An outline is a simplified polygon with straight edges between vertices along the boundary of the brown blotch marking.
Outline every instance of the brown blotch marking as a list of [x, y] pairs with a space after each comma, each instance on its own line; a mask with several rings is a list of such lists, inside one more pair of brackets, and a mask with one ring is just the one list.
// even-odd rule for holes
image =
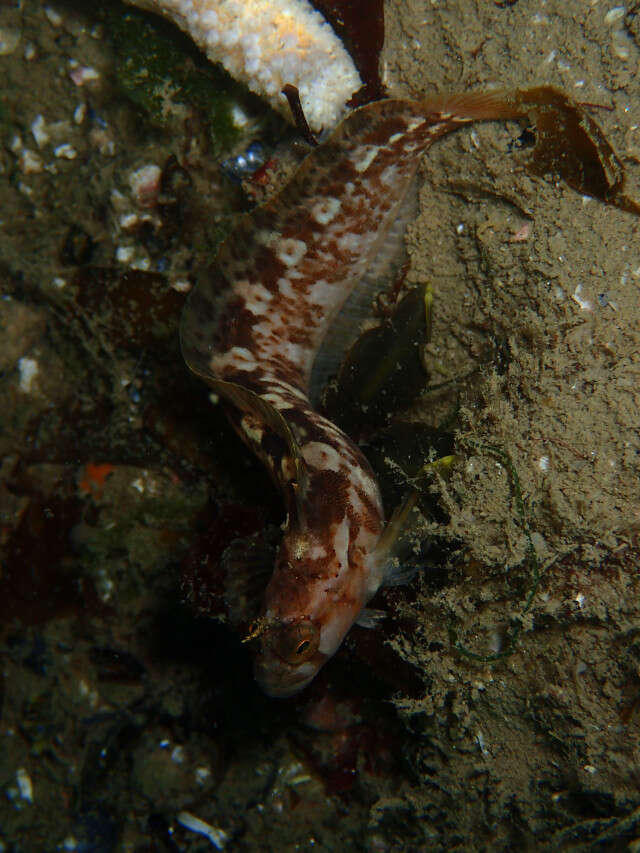
[[322, 542], [326, 539], [327, 531], [335, 524], [341, 523], [347, 513], [349, 480], [345, 473], [328, 470], [315, 470], [310, 477], [304, 505], [305, 522], [309, 530]]
[[244, 298], [237, 296], [230, 300], [223, 314], [220, 319], [214, 343], [216, 354], [224, 354], [235, 346], [245, 348], [252, 352], [254, 344], [254, 337], [252, 331], [252, 326], [255, 318], [247, 308]]
[[[285, 383], [294, 387], [300, 387], [301, 383], [301, 377], [299, 368], [291, 362], [286, 360], [279, 355], [277, 358], [273, 357], [266, 358], [262, 361], [263, 369], [260, 380], [252, 390], [259, 394], [268, 393], [273, 387], [272, 383], [274, 379]], [[291, 398], [292, 401], [297, 407], [301, 401]], [[279, 389], [275, 388], [275, 392], [279, 394]], [[287, 420], [289, 420], [289, 410], [287, 413]]]
[[[264, 377], [264, 371], [262, 365], [258, 365], [250, 371], [246, 371], [229, 368], [225, 373], [225, 381], [231, 382], [240, 385], [244, 385], [250, 390], [254, 391], [261, 386], [262, 381]], [[235, 407], [230, 406], [229, 411], [236, 411]], [[241, 417], [244, 413], [240, 412]]]
[[342, 447], [338, 445], [333, 432], [328, 434], [325, 426], [324, 419], [310, 408], [305, 408], [300, 405], [300, 401], [296, 400], [296, 408], [287, 411], [287, 419], [292, 426], [304, 427], [306, 429], [305, 444], [313, 442], [318, 442], [325, 443], [329, 445], [340, 452], [342, 452]]
[[[365, 517], [358, 516], [368, 531], [375, 532], [379, 527], [379, 510], [377, 505], [365, 490], [360, 486], [353, 486], [356, 492], [363, 505]], [[370, 475], [373, 477], [373, 473], [369, 471]]]
[[[288, 336], [288, 340], [292, 343], [297, 345], [309, 347], [312, 343], [312, 337], [310, 333], [310, 329], [307, 327], [302, 326], [298, 327], [289, 327]], [[284, 335], [284, 329], [281, 334]]]

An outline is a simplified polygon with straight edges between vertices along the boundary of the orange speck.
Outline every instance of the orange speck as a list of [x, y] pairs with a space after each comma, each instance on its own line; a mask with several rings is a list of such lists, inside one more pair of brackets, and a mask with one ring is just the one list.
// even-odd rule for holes
[[524, 242], [528, 240], [530, 235], [531, 227], [531, 222], [525, 222], [510, 238], [509, 242], [513, 243]]
[[114, 465], [107, 463], [101, 464], [87, 463], [85, 470], [85, 476], [79, 485], [80, 490], [86, 494], [90, 494], [95, 498], [101, 497], [106, 479], [114, 470]]
[[273, 177], [269, 173], [275, 166], [277, 162], [273, 159], [269, 159], [252, 174], [250, 178], [251, 182], [265, 187]]

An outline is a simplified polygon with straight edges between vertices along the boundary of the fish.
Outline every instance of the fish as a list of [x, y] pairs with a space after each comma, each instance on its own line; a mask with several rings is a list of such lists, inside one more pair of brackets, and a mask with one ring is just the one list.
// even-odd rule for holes
[[370, 267], [403, 208], [425, 150], [444, 135], [477, 120], [543, 115], [548, 126], [550, 115], [579, 109], [553, 89], [465, 94], [426, 101], [389, 98], [370, 103], [351, 112], [320, 145], [311, 150], [287, 185], [272, 198], [240, 218], [219, 250], [206, 279], [198, 283], [185, 306], [181, 326], [181, 346], [186, 365], [223, 401], [230, 422], [246, 444], [266, 467], [285, 500], [286, 518], [273, 569], [249, 638], [255, 643], [254, 675], [263, 690], [272, 697], [290, 697], [305, 688], [338, 649], [355, 621], [371, 624], [366, 605], [384, 582], [393, 582], [392, 546], [407, 511], [395, 512], [386, 524], [380, 489], [370, 465], [354, 441], [312, 405], [309, 390], [314, 361], [339, 312]]

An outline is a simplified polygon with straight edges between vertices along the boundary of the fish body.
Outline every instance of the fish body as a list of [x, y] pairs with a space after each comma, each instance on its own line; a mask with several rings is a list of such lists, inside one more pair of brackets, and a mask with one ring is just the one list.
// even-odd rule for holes
[[[623, 194], [624, 177], [619, 161], [593, 121], [562, 93], [545, 88], [463, 95], [432, 102], [392, 99], [373, 102], [350, 113], [323, 143], [311, 151], [289, 183], [272, 199], [241, 218], [219, 251], [209, 278], [196, 287], [185, 310], [181, 330], [183, 354], [189, 367], [204, 379], [227, 404], [229, 418], [245, 442], [266, 465], [284, 497], [287, 513], [282, 540], [252, 636], [259, 642], [255, 663], [256, 678], [269, 695], [289, 696], [305, 687], [334, 652], [385, 578], [393, 523], [384, 531], [384, 513], [378, 485], [367, 461], [346, 434], [312, 408], [308, 387], [315, 357], [334, 319], [375, 258], [400, 211], [424, 150], [442, 135], [475, 120], [532, 116], [538, 125], [538, 165], [554, 153], [553, 168], [581, 192], [594, 188], [598, 196], [636, 213], [640, 208]], [[594, 173], [599, 181], [585, 182]]]
[[273, 574], [266, 589], [256, 635], [260, 645], [255, 664], [256, 678], [268, 694], [279, 696], [291, 695], [309, 683], [326, 660], [335, 653], [345, 635], [384, 579], [384, 556], [378, 548], [385, 522], [382, 501], [373, 472], [359, 449], [340, 429], [313, 409], [307, 392], [314, 358], [336, 314], [370, 265], [399, 211], [424, 150], [440, 135], [469, 120], [443, 109], [430, 113], [421, 102], [385, 99], [352, 112], [324, 143], [311, 151], [290, 183], [274, 198], [241, 219], [220, 250], [208, 281], [197, 286], [185, 311], [181, 331], [183, 352], [188, 365], [229, 403], [229, 417], [240, 435], [267, 467], [286, 499], [287, 519]]

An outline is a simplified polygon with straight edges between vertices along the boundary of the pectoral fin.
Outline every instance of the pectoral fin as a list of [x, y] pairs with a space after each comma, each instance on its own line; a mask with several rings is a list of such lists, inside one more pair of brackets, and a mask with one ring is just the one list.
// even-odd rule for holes
[[294, 486], [296, 494], [300, 494], [306, 482], [307, 476], [306, 466], [297, 440], [291, 427], [281, 413], [269, 402], [256, 393], [245, 387], [235, 383], [206, 377], [206, 380], [214, 392], [241, 411], [256, 417], [270, 430], [281, 438], [286, 445], [295, 469]]

